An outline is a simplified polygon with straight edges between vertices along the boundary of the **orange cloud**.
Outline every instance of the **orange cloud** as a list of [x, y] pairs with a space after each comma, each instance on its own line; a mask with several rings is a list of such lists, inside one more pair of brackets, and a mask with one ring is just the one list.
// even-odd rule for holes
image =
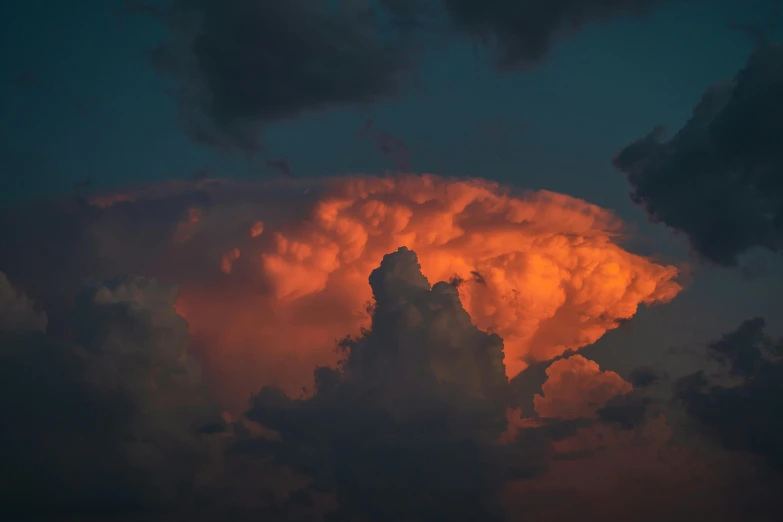
[[542, 386], [543, 395], [535, 395], [534, 400], [535, 411], [543, 418], [584, 418], [593, 417], [598, 409], [605, 405], [610, 399], [618, 395], [632, 391], [633, 387], [615, 372], [601, 370], [598, 364], [579, 355], [556, 361], [545, 371], [548, 378]]
[[[194, 256], [213, 264], [215, 271], [231, 272], [228, 278], [180, 281], [181, 297], [177, 307], [187, 319], [208, 373], [243, 401], [262, 384], [277, 384], [293, 395], [311, 383], [313, 365], [335, 363], [334, 341], [349, 333], [357, 333], [368, 317], [361, 313], [371, 296], [367, 276], [385, 255], [403, 245], [417, 252], [424, 273], [431, 283], [444, 280], [460, 281], [459, 296], [478, 328], [492, 330], [504, 338], [507, 372], [510, 378], [524, 369], [530, 361], [548, 359], [589, 344], [635, 314], [640, 304], [666, 303], [680, 291], [676, 267], [660, 265], [621, 248], [622, 224], [611, 212], [578, 199], [546, 191], [518, 194], [486, 180], [450, 180], [431, 175], [392, 177], [348, 177], [316, 181], [277, 182], [295, 200], [279, 211], [271, 204], [252, 201], [270, 187], [249, 184], [237, 191], [244, 199], [229, 194], [232, 182], [199, 185], [199, 190], [211, 190], [209, 210], [193, 208], [185, 212], [174, 234], [183, 259], [194, 264]], [[172, 191], [146, 189], [146, 195]]]

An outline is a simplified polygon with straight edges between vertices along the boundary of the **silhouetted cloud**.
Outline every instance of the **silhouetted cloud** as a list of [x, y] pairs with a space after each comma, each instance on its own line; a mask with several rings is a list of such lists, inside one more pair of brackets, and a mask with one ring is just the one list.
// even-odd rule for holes
[[756, 246], [778, 252], [783, 237], [783, 137], [783, 46], [765, 46], [754, 52], [743, 69], [732, 80], [713, 85], [706, 91], [686, 125], [669, 141], [663, 141], [663, 129], [658, 127], [647, 136], [624, 148], [614, 160], [616, 167], [627, 175], [632, 187], [632, 198], [646, 209], [651, 218], [687, 235], [696, 253], [710, 261], [723, 265], [736, 265], [738, 256]]
[[618, 425], [624, 429], [632, 429], [637, 427], [646, 421], [648, 410], [651, 400], [638, 392], [632, 392], [615, 396], [608, 401], [605, 405], [598, 409], [597, 413], [599, 418], [603, 422]]
[[508, 461], [517, 446], [499, 446], [494, 443], [506, 429], [506, 410], [510, 403], [510, 391], [503, 362], [503, 342], [497, 335], [480, 332], [472, 323], [452, 284], [438, 283], [432, 287], [421, 272], [415, 253], [403, 247], [386, 257], [370, 277], [375, 303], [371, 329], [359, 338], [344, 340], [345, 358], [338, 369], [320, 368], [315, 373], [316, 393], [311, 399], [292, 400], [274, 388], [264, 388], [254, 399], [248, 416], [281, 434], [280, 454], [297, 469], [309, 470], [335, 491], [340, 507], [333, 520], [344, 520], [359, 514], [381, 522], [409, 518], [437, 521], [496, 520], [501, 517], [492, 501], [506, 477], [499, 471], [505, 466], [531, 466], [521, 474], [530, 475], [535, 466], [522, 460]]
[[384, 33], [370, 8], [330, 9], [328, 3], [303, 0], [271, 1], [234, 0], [166, 0], [160, 8], [152, 10], [134, 6], [136, 11], [161, 17], [170, 28], [170, 38], [152, 52], [153, 65], [175, 79], [175, 91], [186, 127], [191, 137], [197, 141], [222, 148], [254, 151], [258, 149], [261, 126], [268, 122], [295, 117], [304, 111], [314, 111], [346, 104], [370, 103], [398, 92], [400, 77], [409, 67], [409, 57], [402, 42], [393, 35]]
[[[443, 0], [442, 4], [445, 8], [450, 19], [456, 28], [497, 50], [497, 65], [502, 68], [513, 68], [536, 63], [548, 55], [555, 39], [580, 29], [589, 23], [627, 14], [643, 14], [666, 0], [553, 0], [549, 1], [525, 0]], [[432, 17], [433, 2], [426, 0], [382, 0], [393, 12], [403, 15], [407, 19], [423, 18], [418, 25], [425, 25], [424, 21]]]
[[163, 512], [179, 504], [192, 488], [195, 474], [204, 462], [208, 447], [199, 432], [203, 426], [220, 422], [219, 411], [209, 403], [199, 386], [198, 367], [185, 353], [189, 338], [185, 321], [172, 309], [176, 291], [143, 278], [124, 278], [99, 285], [82, 294], [74, 311], [77, 330], [71, 343], [46, 335], [44, 316], [31, 311], [29, 300], [22, 294], [11, 295], [5, 275], [0, 280], [0, 394], [6, 398], [0, 429], [0, 458], [4, 472], [13, 477], [0, 492], [1, 511], [12, 516], [45, 519], [50, 517], [142, 515]]
[[[664, 0], [562, 0], [543, 2], [504, 0], [373, 0], [353, 2], [326, 2], [303, 0], [165, 0], [161, 2], [127, 1], [129, 11], [162, 19], [169, 29], [169, 37], [150, 53], [154, 66], [174, 80], [174, 91], [187, 132], [195, 141], [228, 150], [258, 151], [263, 124], [293, 118], [303, 113], [347, 105], [369, 105], [399, 93], [421, 52], [450, 40], [449, 34], [467, 35], [497, 50], [497, 64], [505, 69], [534, 64], [547, 56], [554, 40], [589, 23], [621, 15], [644, 13]], [[377, 145], [398, 164], [410, 163], [405, 145], [386, 135]]]
[[675, 386], [677, 398], [704, 433], [716, 440], [730, 451], [745, 451], [761, 457], [771, 466], [783, 472], [783, 430], [781, 426], [781, 413], [783, 409], [783, 338], [775, 340], [764, 333], [765, 321], [761, 318], [754, 318], [744, 322], [735, 330], [708, 346], [710, 356], [722, 363], [730, 376], [740, 381], [717, 381], [700, 371], [680, 379]]

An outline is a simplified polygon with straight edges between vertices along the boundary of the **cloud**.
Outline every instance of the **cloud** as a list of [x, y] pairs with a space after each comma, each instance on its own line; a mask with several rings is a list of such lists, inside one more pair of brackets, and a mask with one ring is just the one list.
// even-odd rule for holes
[[631, 391], [632, 386], [614, 372], [601, 370], [598, 364], [579, 355], [575, 355], [570, 357], [553, 362], [546, 371], [548, 377], [542, 388], [543, 394], [535, 396], [534, 403], [536, 411], [541, 417], [573, 418], [591, 417], [612, 398]]
[[200, 433], [204, 426], [221, 422], [219, 409], [212, 405], [199, 385], [196, 365], [184, 354], [189, 340], [186, 322], [175, 313], [172, 306], [177, 292], [144, 278], [134, 277], [110, 282], [88, 290], [80, 297], [74, 310], [75, 336], [70, 342], [47, 335], [40, 321], [11, 322], [30, 301], [18, 294], [17, 305], [0, 309], [0, 394], [6, 398], [0, 430], [0, 455], [4, 475], [10, 479], [2, 489], [3, 511], [12, 515], [48, 519], [52, 517], [151, 515], [172, 509], [193, 486], [194, 477], [208, 454], [207, 442]]
[[401, 77], [411, 66], [405, 43], [384, 30], [370, 8], [330, 9], [327, 2], [312, 2], [307, 0], [271, 1], [230, 0], [170, 0], [152, 12], [165, 21], [170, 30], [169, 38], [152, 52], [153, 64], [175, 80], [176, 94], [187, 131], [196, 141], [221, 148], [258, 151], [261, 126], [266, 123], [296, 117], [305, 111], [315, 111], [347, 104], [366, 104], [394, 95], [399, 89]]
[[336, 491], [339, 508], [328, 520], [347, 520], [357, 515], [379, 521], [407, 519], [446, 520], [503, 520], [494, 497], [510, 476], [536, 476], [546, 452], [537, 452], [548, 436], [556, 436], [553, 425], [524, 431], [516, 438], [523, 443], [498, 445], [497, 441], [507, 428], [506, 412], [511, 403], [511, 390], [503, 363], [503, 341], [498, 335], [479, 331], [460, 302], [457, 289], [442, 281], [430, 287], [414, 252], [404, 247], [386, 256], [369, 277], [375, 302], [371, 327], [359, 337], [346, 339], [342, 345], [345, 356], [338, 369], [320, 368], [315, 372], [316, 393], [308, 399], [290, 399], [280, 390], [267, 387], [254, 397], [248, 417], [279, 433], [279, 455], [298, 469], [311, 472], [322, 485]]
[[708, 355], [720, 362], [724, 370], [723, 375], [710, 377], [703, 370], [680, 379], [676, 386], [676, 396], [700, 431], [730, 451], [745, 452], [758, 456], [767, 464], [779, 472], [783, 470], [783, 432], [780, 428], [780, 413], [783, 407], [783, 338], [775, 340], [764, 333], [766, 324], [763, 318], [753, 318], [742, 323], [736, 330], [725, 335], [719, 340], [708, 345]]
[[[223, 149], [253, 152], [260, 150], [260, 137], [264, 124], [295, 118], [304, 113], [349, 105], [364, 106], [392, 98], [403, 91], [423, 51], [448, 43], [454, 33], [480, 40], [498, 51], [497, 63], [504, 69], [533, 64], [547, 56], [554, 40], [591, 22], [614, 18], [623, 14], [644, 14], [663, 0], [651, 0], [516, 2], [512, 0], [391, 0], [342, 2], [223, 0], [165, 0], [159, 3], [127, 2], [131, 11], [160, 18], [168, 28], [167, 38], [151, 52], [152, 64], [171, 80], [185, 128], [195, 141]], [[397, 163], [410, 161], [405, 150], [385, 137], [382, 145]]]
[[632, 429], [640, 425], [647, 420], [647, 415], [651, 402], [649, 398], [639, 393], [626, 392], [624, 394], [615, 396], [606, 402], [597, 412], [600, 420], [607, 423], [613, 423], [625, 429]]
[[[459, 208], [452, 219], [464, 234], [527, 238], [523, 246], [582, 230], [579, 245], [593, 241], [646, 270], [667, 270], [621, 250], [592, 220], [610, 219], [601, 210], [547, 193], [516, 196], [479, 181], [461, 182], [405, 176], [385, 179], [356, 178], [318, 182], [291, 179], [278, 185], [219, 182], [149, 187], [94, 206], [62, 201], [26, 209], [3, 209], [17, 226], [1, 228], [0, 262], [25, 294], [2, 278], [0, 318], [0, 392], [6, 399], [0, 429], [0, 463], [14, 481], [0, 493], [0, 506], [14, 518], [154, 521], [270, 520], [345, 520], [360, 514], [373, 521], [394, 520], [406, 515], [433, 520], [495, 520], [579, 516], [586, 520], [640, 520], [698, 512], [725, 520], [746, 505], [769, 506], [771, 485], [753, 477], [746, 458], [713, 465], [674, 438], [666, 417], [648, 408], [640, 390], [578, 354], [555, 350], [557, 360], [536, 362], [511, 381], [502, 336], [480, 329], [474, 292], [494, 287], [492, 272], [466, 263], [463, 284], [436, 283], [427, 273], [454, 274], [446, 251], [428, 227], [443, 208]], [[310, 261], [330, 244], [309, 233], [351, 230], [338, 223], [348, 209], [379, 206], [409, 208], [411, 228], [396, 232], [425, 236], [405, 242], [423, 247], [427, 262], [404, 246], [378, 258], [374, 255], [399, 236], [383, 237], [384, 220], [374, 224], [378, 242], [351, 264], [343, 255], [355, 242], [333, 240], [344, 274], [332, 271], [322, 289], [296, 296], [300, 283], [281, 288], [275, 272], [264, 272], [266, 256], [282, 256], [293, 270], [316, 271], [332, 265]], [[222, 414], [226, 390], [238, 376], [261, 392], [239, 398], [245, 417]], [[227, 350], [222, 338], [198, 337], [205, 331], [233, 332], [245, 320], [248, 328], [232, 334], [250, 348]], [[299, 380], [285, 374], [290, 359], [311, 371], [312, 386], [302, 393]], [[293, 359], [261, 342], [270, 332], [298, 350]], [[753, 485], [739, 500], [714, 494], [736, 484]], [[242, 250], [228, 274], [221, 270], [221, 259], [232, 247]], [[543, 369], [539, 395], [519, 383]], [[748, 328], [741, 335], [773, 350], [776, 345]], [[725, 361], [758, 361], [754, 356], [734, 357], [730, 348], [717, 348]], [[538, 416], [514, 409], [530, 399]], [[646, 497], [656, 509], [639, 514], [639, 502]], [[307, 328], [339, 322], [315, 337]], [[203, 386], [198, 361], [215, 390]], [[746, 374], [760, 365], [736, 362]], [[232, 362], [214, 374], [214, 367], [227, 357]], [[522, 227], [506, 216], [527, 216]], [[343, 338], [335, 355], [330, 337]], [[138, 268], [143, 276], [114, 275]], [[364, 318], [353, 315], [369, 299]], [[359, 281], [369, 286], [370, 293], [357, 293]], [[473, 271], [482, 274], [485, 285], [470, 277]], [[284, 253], [275, 233], [287, 238]], [[360, 275], [374, 257], [378, 264]]]
[[690, 119], [674, 137], [665, 142], [662, 128], [657, 128], [648, 135], [621, 150], [614, 161], [617, 168], [626, 174], [631, 185], [633, 199], [645, 208], [651, 218], [687, 235], [695, 252], [705, 259], [721, 265], [736, 266], [738, 256], [754, 248], [763, 248], [775, 252], [780, 249], [783, 236], [783, 153], [778, 145], [783, 139], [783, 110], [778, 100], [783, 96], [783, 46], [771, 45], [760, 48], [751, 55], [744, 69], [731, 80], [715, 84], [706, 91]]
[[548, 360], [590, 344], [637, 312], [638, 306], [666, 303], [680, 291], [676, 267], [660, 265], [622, 249], [622, 224], [612, 213], [578, 199], [549, 192], [517, 193], [488, 181], [402, 175], [388, 178], [350, 177], [321, 180], [291, 179], [271, 182], [241, 182], [206, 180], [196, 183], [160, 184], [118, 194], [96, 195], [86, 207], [61, 201], [24, 209], [6, 209], [0, 220], [9, 223], [0, 239], [0, 265], [46, 307], [53, 330], [67, 328], [67, 310], [82, 281], [136, 272], [179, 287], [176, 309], [188, 321], [193, 351], [221, 403], [237, 414], [250, 394], [265, 384], [275, 384], [294, 397], [312, 385], [312, 367], [336, 364], [335, 341], [367, 325], [366, 303], [373, 298], [365, 279], [387, 253], [403, 245], [416, 251], [427, 279], [445, 281], [460, 276], [465, 282], [457, 288], [462, 303], [478, 327], [504, 337], [506, 374], [512, 378], [534, 361]]
[[[497, 52], [497, 64], [504, 69], [533, 64], [545, 58], [549, 53], [556, 39], [580, 29], [590, 23], [629, 14], [640, 15], [663, 3], [663, 0], [617, 0], [608, 2], [600, 0], [557, 0], [545, 2], [532, 1], [498, 0], [481, 1], [475, 0], [443, 0], [442, 4], [455, 27], [471, 36], [496, 48]], [[409, 19], [421, 11], [423, 17], [431, 16], [430, 2], [415, 0], [382, 0], [393, 12], [404, 13]]]
[[0, 330], [7, 331], [44, 331], [47, 324], [46, 314], [35, 310], [34, 303], [23, 293], [19, 292], [13, 287], [5, 274], [0, 271]]
[[638, 367], [633, 370], [629, 376], [628, 381], [636, 388], [647, 388], [653, 386], [661, 380], [664, 376], [658, 371], [650, 367], [645, 366], [641, 367]]

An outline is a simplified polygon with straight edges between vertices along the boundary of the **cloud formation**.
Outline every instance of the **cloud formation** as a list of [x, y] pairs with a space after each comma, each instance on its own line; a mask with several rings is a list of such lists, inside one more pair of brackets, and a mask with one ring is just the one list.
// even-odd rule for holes
[[188, 332], [186, 323], [173, 309], [176, 292], [149, 279], [135, 277], [112, 281], [83, 292], [73, 312], [76, 333], [71, 343], [46, 334], [45, 322], [17, 313], [31, 304], [23, 294], [15, 294], [16, 303], [9, 303], [8, 279], [0, 277], [3, 306], [0, 310], [0, 393], [6, 397], [0, 431], [0, 456], [4, 475], [9, 478], [2, 489], [2, 511], [14, 517], [53, 517], [151, 515], [166, 511], [179, 504], [190, 489], [207, 452], [207, 442], [200, 437], [204, 426], [221, 424], [220, 410], [211, 404], [199, 384], [197, 365], [187, 357]]
[[[556, 0], [544, 2], [533, 0], [490, 0], [486, 1], [472, 0], [443, 0], [442, 4], [455, 27], [497, 51], [496, 62], [500, 68], [507, 69], [533, 64], [545, 58], [549, 53], [556, 39], [577, 31], [589, 23], [609, 19], [623, 15], [639, 15], [648, 13], [653, 8], [662, 4], [665, 0]], [[406, 19], [415, 18], [418, 13], [425, 17], [431, 16], [433, 3], [426, 0], [382, 0], [393, 12], [405, 15]]]
[[[364, 279], [387, 253], [403, 245], [417, 252], [425, 276], [431, 280], [463, 280], [457, 289], [462, 303], [478, 327], [504, 337], [506, 374], [512, 378], [533, 361], [547, 360], [589, 344], [636, 313], [639, 306], [668, 302], [680, 291], [676, 267], [657, 264], [622, 249], [622, 223], [608, 211], [574, 198], [549, 192], [515, 193], [485, 180], [450, 180], [433, 176], [400, 176], [387, 178], [353, 177], [324, 180], [280, 180], [254, 183], [207, 180], [197, 183], [164, 184], [94, 199], [86, 208], [64, 203], [24, 210], [8, 210], [5, 218], [16, 225], [7, 227], [0, 261], [10, 274], [47, 307], [53, 327], [57, 325], [69, 298], [62, 280], [75, 284], [89, 277], [101, 279], [132, 272], [180, 286], [176, 310], [188, 320], [194, 350], [216, 392], [236, 407], [263, 384], [277, 384], [293, 397], [312, 384], [312, 366], [335, 364], [334, 341], [367, 325], [366, 303], [373, 297]], [[35, 244], [45, 243], [56, 255], [46, 256]]]
[[297, 117], [304, 111], [315, 111], [347, 104], [366, 104], [391, 96], [398, 91], [402, 74], [411, 67], [406, 43], [390, 32], [384, 31], [370, 8], [357, 3], [353, 8], [330, 9], [328, 3], [303, 0], [229, 0], [170, 0], [151, 12], [164, 20], [170, 30], [170, 37], [152, 52], [154, 66], [175, 79], [177, 97], [186, 129], [195, 141], [221, 148], [258, 151], [261, 124]]
[[[339, 363], [315, 369], [313, 389], [296, 397], [274, 386], [266, 386], [243, 403], [244, 417], [222, 414], [189, 352], [207, 361], [178, 310], [183, 304], [176, 287], [141, 276], [119, 276], [92, 283], [76, 292], [65, 318], [52, 314], [62, 326], [52, 329], [42, 321], [44, 311], [2, 277], [0, 314], [0, 392], [9, 399], [0, 428], [0, 463], [15, 481], [1, 492], [2, 514], [46, 520], [86, 517], [132, 521], [219, 520], [253, 521], [383, 520], [518, 520], [581, 516], [584, 520], [650, 520], [699, 512], [729, 521], [747, 501], [764, 510], [774, 503], [764, 487], [755, 495], [702, 503], [718, 489], [755, 478], [735, 462], [713, 466], [673, 440], [665, 416], [651, 413], [648, 400], [619, 376], [576, 354], [530, 368], [546, 367], [541, 393], [531, 399], [538, 411], [524, 417], [515, 408], [526, 393], [507, 378], [503, 341], [497, 333], [481, 331], [461, 302], [461, 289], [443, 281], [431, 287], [414, 252], [403, 246], [382, 258], [370, 276], [371, 297], [366, 328], [339, 343]], [[92, 248], [116, 267], [139, 266], [143, 258], [168, 279], [167, 264], [186, 286], [213, 276], [210, 292], [221, 285], [232, 296], [232, 278], [244, 273], [240, 263], [229, 275], [219, 269], [225, 245], [216, 245], [202, 272], [194, 252], [207, 253], [199, 239], [220, 205], [195, 213], [182, 210], [204, 198], [158, 187], [147, 194], [166, 194], [164, 208], [185, 197], [169, 223], [160, 218], [168, 214], [145, 200], [129, 198], [105, 208], [80, 208], [97, 220], [82, 221], [84, 236], [102, 239], [132, 216], [133, 230], [148, 219], [162, 226], [160, 251], [133, 250], [150, 244], [126, 233], [128, 251], [101, 242], [71, 243], [84, 256]], [[259, 227], [256, 213], [246, 212], [236, 235], [256, 241], [280, 226], [271, 216]], [[628, 498], [643, 499], [641, 487], [658, 510], [640, 512]], [[337, 294], [330, 293], [311, 306], [328, 315]], [[52, 277], [62, 277], [73, 266], [66, 255]], [[728, 360], [758, 360], [753, 357], [732, 357], [728, 348], [717, 349]], [[217, 191], [210, 193], [211, 201], [237, 201]], [[280, 318], [281, 301], [263, 311]], [[262, 327], [265, 319], [252, 307], [248, 314]], [[34, 257], [25, 265], [37, 272], [43, 265]], [[102, 266], [86, 258], [86, 266], [100, 274]], [[224, 216], [217, 231], [236, 218]], [[274, 285], [268, 285], [266, 296], [274, 296]], [[744, 371], [757, 366], [737, 363]], [[766, 520], [751, 514], [745, 520]], [[141, 227], [142, 236], [154, 229]], [[293, 338], [295, 329], [282, 332]]]
[[671, 140], [665, 141], [662, 127], [656, 128], [649, 135], [622, 149], [613, 162], [626, 175], [632, 187], [632, 198], [646, 209], [651, 218], [687, 235], [695, 252], [705, 259], [721, 265], [736, 265], [738, 256], [754, 248], [763, 248], [775, 252], [781, 250], [783, 230], [783, 153], [779, 143], [783, 142], [783, 108], [779, 101], [783, 96], [783, 46], [767, 44], [754, 52], [743, 69], [733, 79], [713, 85], [706, 91], [686, 125]]
[[402, 93], [423, 51], [449, 41], [452, 34], [467, 35], [497, 51], [497, 64], [502, 68], [514, 68], [535, 63], [546, 57], [554, 40], [591, 22], [609, 19], [620, 15], [645, 13], [663, 0], [560, 0], [547, 2], [502, 0], [381, 0], [326, 2], [303, 0], [166, 0], [156, 3], [141, 1], [127, 2], [132, 11], [155, 16], [169, 28], [168, 38], [151, 52], [153, 65], [174, 81], [174, 91], [186, 130], [195, 141], [223, 149], [255, 152], [260, 149], [260, 134], [265, 124], [329, 108], [350, 105], [369, 105]]
[[509, 401], [509, 387], [503, 364], [503, 343], [499, 336], [478, 331], [460, 303], [456, 289], [443, 281], [431, 287], [421, 272], [415, 253], [405, 248], [386, 256], [369, 278], [375, 302], [371, 328], [361, 337], [344, 341], [345, 358], [339, 369], [321, 368], [316, 371], [316, 395], [306, 400], [290, 400], [278, 390], [266, 388], [254, 397], [249, 417], [281, 433], [281, 453], [301, 470], [313, 469], [336, 490], [340, 509], [330, 520], [347, 520], [359, 515], [379, 522], [404, 519], [441, 521], [474, 520], [497, 520], [499, 516], [491, 507], [494, 468], [502, 465], [492, 446], [505, 429], [505, 411]]
[[766, 322], [761, 318], [753, 318], [742, 323], [736, 330], [725, 335], [720, 339], [708, 345], [708, 355], [719, 362], [724, 370], [723, 375], [710, 376], [702, 370], [677, 381], [676, 396], [702, 432], [730, 451], [745, 452], [759, 456], [763, 461], [779, 472], [783, 472], [783, 431], [780, 426], [780, 413], [783, 409], [783, 338], [775, 340], [764, 333]]

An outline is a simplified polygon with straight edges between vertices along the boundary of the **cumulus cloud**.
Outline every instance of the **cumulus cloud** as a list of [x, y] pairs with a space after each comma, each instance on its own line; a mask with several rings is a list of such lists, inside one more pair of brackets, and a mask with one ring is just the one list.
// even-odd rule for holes
[[0, 458], [6, 480], [2, 489], [2, 510], [14, 517], [53, 517], [150, 515], [172, 509], [192, 488], [196, 472], [207, 454], [207, 442], [201, 438], [202, 427], [221, 421], [220, 410], [210, 403], [200, 386], [195, 364], [187, 359], [184, 351], [188, 343], [187, 324], [172, 308], [176, 292], [147, 279], [135, 277], [107, 283], [82, 293], [74, 310], [75, 336], [70, 342], [47, 335], [38, 323], [28, 321], [26, 329], [20, 327], [18, 310], [31, 305], [24, 297], [17, 296], [18, 306], [0, 309], [0, 393], [6, 398], [0, 430]]
[[176, 93], [188, 133], [197, 141], [222, 148], [253, 151], [258, 149], [260, 126], [265, 123], [295, 117], [304, 111], [314, 111], [346, 104], [370, 103], [395, 94], [399, 88], [401, 76], [411, 65], [406, 43], [384, 29], [371, 8], [357, 3], [350, 8], [332, 9], [327, 3], [305, 0], [229, 0], [169, 0], [156, 9], [141, 9], [164, 19], [170, 30], [170, 37], [152, 52], [154, 66], [176, 79]]
[[542, 417], [575, 418], [592, 416], [611, 398], [631, 391], [632, 386], [613, 371], [602, 371], [598, 364], [579, 355], [556, 361], [546, 370], [547, 379], [542, 388], [543, 394], [535, 397], [534, 404], [537, 414]]
[[530, 451], [535, 438], [544, 443], [540, 429], [529, 437], [518, 436], [527, 445], [496, 444], [507, 427], [506, 411], [511, 403], [511, 391], [503, 363], [503, 341], [498, 335], [479, 331], [462, 305], [455, 287], [442, 281], [431, 287], [422, 273], [415, 253], [404, 247], [386, 256], [369, 277], [375, 302], [370, 329], [358, 338], [344, 340], [345, 357], [338, 369], [320, 368], [315, 372], [316, 393], [308, 399], [290, 399], [277, 389], [265, 388], [254, 397], [248, 417], [280, 433], [279, 454], [298, 469], [312, 471], [322, 485], [336, 491], [339, 508], [328, 520], [347, 520], [360, 515], [376, 521], [408, 520], [456, 521], [461, 520], [499, 520], [503, 518], [494, 498], [503, 483], [514, 475], [534, 476], [542, 464], [541, 455]]
[[[488, 181], [402, 175], [388, 178], [364, 177], [264, 182], [205, 181], [197, 183], [160, 184], [120, 194], [96, 195], [86, 208], [64, 203], [7, 212], [1, 219], [15, 223], [1, 239], [0, 265], [48, 308], [53, 325], [69, 298], [60, 280], [72, 284], [88, 277], [104, 279], [125, 273], [138, 273], [180, 286], [176, 309], [187, 319], [195, 353], [222, 402], [237, 412], [251, 392], [266, 384], [276, 384], [294, 397], [312, 385], [312, 365], [334, 365], [334, 341], [367, 325], [366, 303], [373, 297], [365, 279], [386, 253], [403, 246], [417, 251], [424, 275], [432, 281], [463, 280], [458, 288], [459, 298], [477, 326], [504, 337], [506, 374], [513, 378], [531, 362], [548, 360], [591, 343], [635, 314], [639, 306], [668, 302], [680, 291], [676, 267], [660, 265], [622, 249], [622, 224], [612, 213], [578, 199], [549, 192], [516, 193]], [[47, 256], [34, 246], [43, 243], [58, 254]]]
[[46, 314], [35, 310], [33, 301], [29, 299], [26, 295], [13, 287], [5, 274], [0, 271], [0, 330], [7, 331], [44, 331], [46, 327], [47, 321]]
[[763, 248], [774, 252], [780, 250], [783, 234], [783, 154], [779, 145], [783, 139], [783, 110], [779, 101], [783, 95], [783, 46], [768, 45], [760, 48], [751, 55], [745, 67], [733, 79], [713, 85], [704, 94], [686, 125], [671, 140], [665, 141], [663, 128], [656, 128], [647, 136], [625, 147], [615, 158], [615, 166], [626, 175], [632, 185], [632, 198], [646, 209], [651, 218], [687, 235], [695, 252], [707, 260], [723, 265], [736, 265], [738, 256], [754, 248]]
[[[0, 264], [15, 284], [0, 286], [0, 386], [5, 408], [0, 427], [0, 468], [13, 479], [0, 493], [0, 507], [13, 518], [70, 519], [291, 521], [348, 520], [355, 514], [370, 520], [492, 520], [582, 516], [583, 520], [643, 520], [680, 513], [716, 513], [715, 520], [726, 520], [734, 497], [720, 498], [720, 508], [701, 502], [733, 481], [748, 484], [753, 477], [735, 463], [715, 467], [674, 442], [665, 415], [652, 415], [649, 401], [620, 377], [564, 347], [542, 351], [558, 360], [538, 361], [510, 381], [508, 348], [527, 354], [536, 353], [481, 326], [482, 307], [491, 304], [501, 268], [531, 286], [557, 261], [561, 287], [576, 284], [565, 268], [585, 266], [578, 288], [600, 287], [603, 292], [565, 295], [604, 303], [563, 316], [556, 328], [608, 320], [606, 306], [626, 293], [638, 303], [662, 301], [676, 294], [675, 270], [632, 255], [619, 247], [617, 222], [607, 211], [552, 193], [513, 194], [487, 182], [406, 176], [250, 184], [208, 180], [193, 184], [157, 185], [85, 204], [66, 201], [0, 211]], [[727, 347], [714, 350], [746, 373], [763, 366], [755, 356], [734, 357]], [[629, 499], [652, 501], [657, 509], [639, 514]], [[228, 274], [222, 269], [226, 251], [241, 250]], [[214, 395], [202, 384], [196, 358], [218, 393]], [[455, 276], [464, 282], [430, 284], [436, 275]], [[519, 382], [538, 372], [539, 391]], [[760, 506], [776, 496], [742, 497]], [[529, 301], [518, 317], [540, 313]], [[247, 412], [232, 417], [215, 404]], [[529, 400], [537, 411], [515, 409]], [[602, 269], [605, 258], [620, 266]], [[777, 344], [761, 339], [772, 353]], [[261, 390], [248, 401], [247, 389]], [[630, 290], [616, 283], [631, 280]]]
[[[497, 64], [502, 68], [512, 68], [536, 63], [547, 56], [556, 38], [573, 33], [589, 23], [613, 18], [622, 15], [635, 15], [646, 14], [653, 8], [662, 4], [665, 0], [615, 0], [611, 1], [595, 0], [557, 0], [544, 2], [533, 0], [491, 0], [487, 1], [467, 0], [443, 0], [442, 4], [455, 27], [480, 41], [491, 45], [497, 52]], [[431, 17], [433, 2], [425, 0], [382, 0], [395, 14], [404, 14], [406, 18]]]
[[497, 64], [506, 69], [543, 60], [556, 38], [575, 31], [589, 23], [627, 14], [643, 14], [664, 0], [559, 0], [550, 2], [501, 0], [383, 0], [324, 2], [304, 0], [165, 0], [157, 3], [144, 1], [127, 2], [133, 11], [162, 19], [170, 30], [167, 39], [151, 52], [153, 64], [174, 81], [174, 89], [186, 129], [194, 140], [216, 147], [251, 152], [259, 150], [263, 124], [296, 117], [303, 113], [351, 104], [366, 105], [394, 96], [404, 88], [406, 76], [414, 69], [420, 50], [448, 42], [451, 34], [465, 34], [498, 50]]
[[783, 409], [783, 338], [776, 340], [764, 333], [766, 322], [761, 318], [753, 318], [744, 322], [735, 330], [708, 345], [708, 355], [720, 362], [724, 372], [712, 377], [702, 370], [683, 378], [676, 383], [676, 396], [700, 431], [730, 451], [745, 452], [756, 455], [779, 472], [783, 470], [783, 432], [780, 428], [780, 413]]

